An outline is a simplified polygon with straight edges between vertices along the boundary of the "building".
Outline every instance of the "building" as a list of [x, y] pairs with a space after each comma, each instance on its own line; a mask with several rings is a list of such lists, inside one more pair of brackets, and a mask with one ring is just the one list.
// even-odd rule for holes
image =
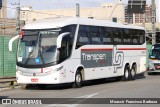
[[2, 4], [2, 8], [0, 8], [0, 18], [6, 18], [7, 14], [7, 8], [6, 10], [7, 0], [0, 0], [1, 4]]
[[155, 7], [157, 7], [156, 15], [157, 13], [157, 22], [160, 23], [160, 0], [157, 0], [157, 4], [159, 4]]
[[[124, 19], [125, 7], [122, 0], [116, 0], [113, 2], [109, 2], [101, 4], [99, 7], [92, 7], [84, 8], [80, 8], [80, 17], [90, 18], [106, 20], [114, 21], [120, 23], [124, 23], [125, 20]], [[22, 21], [23, 20], [27, 23], [29, 23], [36, 20], [40, 19], [56, 17], [66, 16], [71, 17], [76, 16], [76, 8], [65, 8], [50, 10], [32, 10], [32, 8], [30, 7], [22, 7], [21, 9], [21, 13], [20, 17]]]
[[151, 19], [151, 6], [150, 5], [146, 5], [145, 8], [145, 14], [136, 14], [138, 13], [135, 14], [127, 13], [127, 6], [125, 6], [125, 22], [127, 23], [134, 24], [143, 23], [144, 21], [144, 17], [145, 19], [145, 23], [151, 23], [152, 22]]

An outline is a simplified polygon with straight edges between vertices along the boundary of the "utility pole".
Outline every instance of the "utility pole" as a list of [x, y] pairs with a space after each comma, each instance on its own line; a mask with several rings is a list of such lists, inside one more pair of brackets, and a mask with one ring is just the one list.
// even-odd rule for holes
[[152, 44], [153, 46], [156, 42], [156, 38], [155, 33], [156, 35], [155, 26], [155, 0], [152, 0]]
[[19, 34], [20, 32], [20, 7], [18, 5], [17, 9], [17, 13], [16, 22], [16, 33]]
[[80, 7], [78, 3], [76, 5], [76, 17], [80, 17]]
[[14, 5], [17, 5], [16, 12], [16, 34], [18, 35], [20, 31], [20, 0], [19, 1], [18, 3], [11, 4], [13, 3], [10, 4]]

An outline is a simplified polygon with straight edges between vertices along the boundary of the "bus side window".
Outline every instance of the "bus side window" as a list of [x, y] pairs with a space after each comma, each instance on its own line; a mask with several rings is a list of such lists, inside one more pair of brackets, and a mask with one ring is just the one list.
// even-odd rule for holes
[[105, 28], [104, 28], [102, 40], [103, 44], [111, 44], [112, 42], [112, 37], [111, 28], [107, 27]]
[[143, 30], [139, 31], [140, 33], [140, 44], [143, 44], [145, 41], [145, 32]]
[[71, 54], [72, 49], [73, 45], [74, 35], [75, 35], [76, 25], [71, 25], [63, 27], [61, 32], [63, 33], [64, 32], [70, 32], [70, 35], [68, 35], [64, 37], [63, 37], [62, 41], [61, 45], [62, 43], [62, 45], [59, 51], [60, 51], [59, 60], [59, 62], [61, 62], [68, 58]]
[[80, 25], [78, 33], [77, 41], [76, 45], [76, 49], [77, 49], [82, 46], [88, 44], [90, 44], [90, 41], [88, 35], [88, 26], [86, 26]]
[[67, 36], [62, 39], [62, 43], [60, 44], [62, 44], [60, 50], [60, 54], [59, 61], [61, 62], [68, 58], [69, 57], [71, 53], [71, 49], [72, 49], [70, 45], [72, 45], [70, 43], [70, 39], [72, 39], [68, 36]]
[[113, 28], [112, 33], [113, 31], [113, 36], [114, 38], [113, 37], [114, 43], [115, 44], [122, 44], [122, 29], [118, 28]]
[[95, 26], [90, 26], [89, 28], [89, 32], [91, 33], [89, 33], [91, 40], [91, 44], [100, 44], [101, 42], [100, 36], [99, 27]]
[[138, 45], [139, 43], [139, 35], [137, 31], [138, 30], [132, 30], [132, 40], [133, 44]]
[[123, 37], [123, 41], [125, 45], [131, 44], [131, 37], [130, 30], [128, 29], [122, 29], [124, 30]]

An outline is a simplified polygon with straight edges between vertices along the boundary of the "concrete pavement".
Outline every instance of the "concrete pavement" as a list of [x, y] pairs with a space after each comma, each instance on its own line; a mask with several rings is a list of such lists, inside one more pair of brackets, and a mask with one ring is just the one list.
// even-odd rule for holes
[[12, 83], [8, 82], [3, 82], [5, 83], [0, 83], [0, 91], [12, 90], [15, 89], [22, 88], [23, 86], [15, 82], [14, 81], [14, 85], [13, 86], [9, 85]]

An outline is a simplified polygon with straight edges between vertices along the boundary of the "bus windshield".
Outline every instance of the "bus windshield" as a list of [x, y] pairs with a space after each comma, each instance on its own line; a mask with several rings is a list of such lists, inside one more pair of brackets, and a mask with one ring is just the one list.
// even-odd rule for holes
[[43, 65], [51, 63], [56, 63], [57, 61], [57, 55], [58, 57], [57, 50], [57, 45], [56, 47], [57, 42], [57, 38], [60, 32], [60, 29], [53, 29], [51, 30], [23, 30], [24, 34], [21, 39], [19, 43], [19, 45], [17, 63], [25, 65]]
[[149, 55], [149, 58], [156, 59], [160, 59], [160, 47], [159, 46], [157, 47], [158, 46], [153, 46]]

